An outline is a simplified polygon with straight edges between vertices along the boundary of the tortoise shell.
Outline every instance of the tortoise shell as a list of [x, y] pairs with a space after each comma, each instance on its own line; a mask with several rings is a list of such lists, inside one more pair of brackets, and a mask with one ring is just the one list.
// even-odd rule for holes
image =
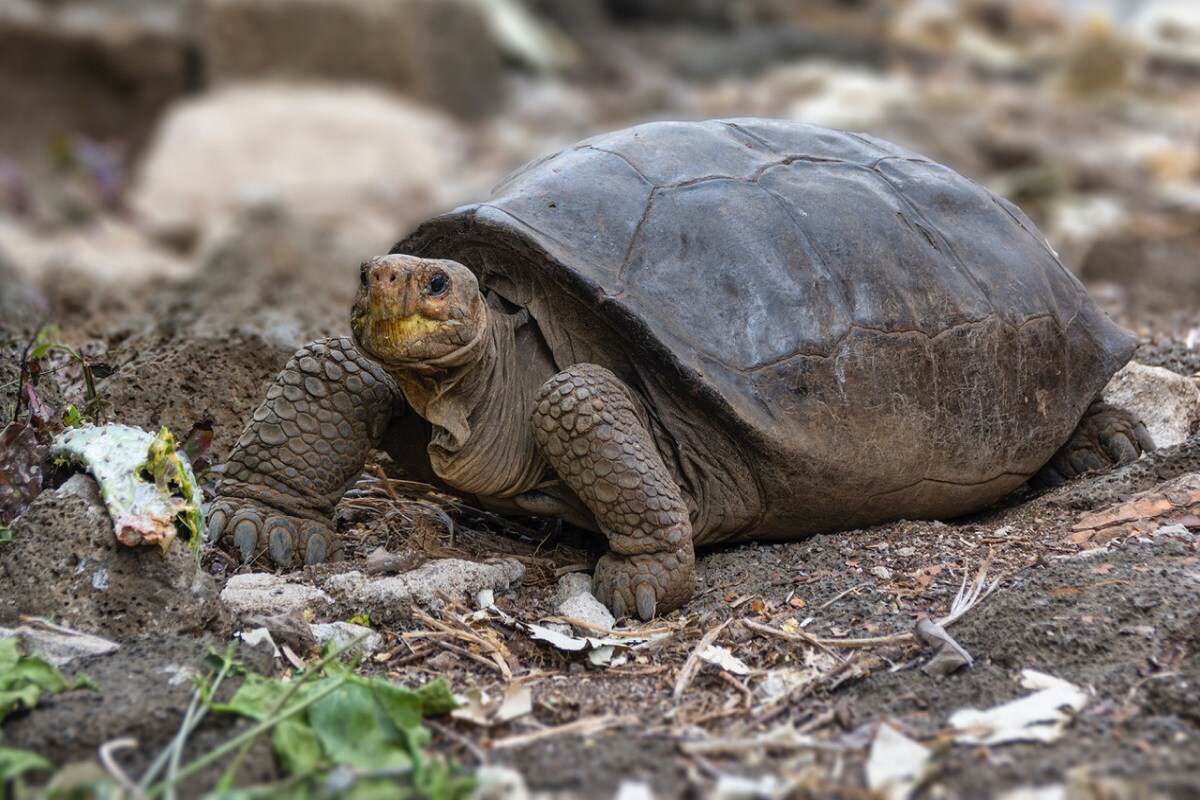
[[392, 251], [459, 260], [475, 271], [496, 308], [515, 313], [528, 308], [559, 368], [587, 360], [614, 370], [643, 398], [655, 434], [697, 507], [699, 538], [782, 538], [900, 518], [946, 517], [983, 506], [1024, 482], [1066, 441], [1088, 405], [1131, 354], [1136, 340], [1099, 310], [1025, 215], [1010, 203], [948, 168], [879, 138], [786, 121], [738, 119], [700, 122], [657, 122], [592, 138], [517, 170], [487, 200], [432, 219]]

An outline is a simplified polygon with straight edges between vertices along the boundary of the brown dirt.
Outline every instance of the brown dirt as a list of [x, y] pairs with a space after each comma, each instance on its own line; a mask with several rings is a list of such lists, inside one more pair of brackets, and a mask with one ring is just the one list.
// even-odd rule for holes
[[[488, 729], [457, 720], [439, 720], [433, 746], [471, 765], [483, 761], [516, 766], [533, 788], [581, 797], [610, 797], [623, 780], [647, 780], [661, 796], [703, 795], [722, 774], [781, 776], [797, 797], [862, 797], [863, 764], [875, 725], [883, 719], [938, 748], [937, 773], [917, 797], [988, 797], [1013, 786], [1124, 779], [1143, 796], [1193, 797], [1200, 793], [1200, 638], [1200, 544], [1153, 534], [1177, 518], [1198, 530], [1189, 484], [1135, 499], [1113, 494], [1081, 511], [1063, 499], [1084, 484], [1044, 497], [1015, 497], [998, 509], [951, 522], [904, 522], [784, 544], [718, 548], [700, 554], [696, 597], [680, 612], [661, 622], [673, 635], [631, 654], [628, 664], [604, 669], [538, 644], [498, 621], [457, 623], [470, 609], [451, 606], [435, 614], [452, 625], [469, 624], [497, 647], [513, 676], [533, 691], [533, 714]], [[101, 384], [114, 418], [148, 426], [166, 423], [181, 431], [206, 410], [217, 416], [215, 455], [223, 457], [286, 355], [268, 333], [273, 321], [240, 304], [236, 326], [221, 316], [218, 291], [198, 297], [195, 285], [170, 304], [188, 324], [161, 322], [153, 333], [129, 338], [127, 322], [111, 319], [114, 375]], [[551, 614], [556, 573], [593, 564], [603, 546], [591, 537], [535, 523], [507, 525], [436, 499], [396, 504], [375, 492], [342, 508], [351, 554], [364, 555], [380, 544], [418, 559], [464, 553], [484, 559], [499, 551], [520, 556], [529, 568], [524, 586], [497, 601], [503, 610], [531, 622]], [[135, 678], [204, 649], [152, 637], [129, 647], [121, 661], [95, 661], [80, 668], [102, 682], [102, 695], [57, 699], [4, 729], [7, 742], [61, 753], [61, 760], [85, 756], [107, 737], [134, 730], [147, 752], [167, 741], [187, 700], [185, 694]], [[1022, 695], [1015, 679], [1023, 668], [1036, 668], [1089, 689], [1091, 701], [1059, 743], [985, 749], [946, 745], [947, 717], [961, 706], [983, 707]], [[944, 615], [961, 583], [988, 560], [999, 589], [949, 630], [976, 659], [973, 666], [938, 681], [919, 671], [925, 657], [914, 644], [823, 651], [756, 632], [743, 622], [778, 627], [810, 621], [801, 630], [818, 637], [866, 637], [908, 632], [919, 614]], [[367, 665], [411, 684], [446, 675], [459, 692], [476, 687], [498, 696], [506, 684], [497, 669], [402, 630], [385, 630], [385, 653]], [[716, 639], [752, 667], [749, 677], [723, 676], [715, 666], [703, 665], [677, 701], [672, 694], [681, 670], [702, 636], [729, 620]], [[813, 737], [819, 745], [792, 750], [752, 746], [733, 754], [688, 755], [691, 744], [757, 737], [789, 725]], [[1187, 372], [1195, 352], [1172, 334], [1161, 333], [1141, 350], [1163, 365]], [[764, 696], [763, 685], [771, 670], [817, 666], [810, 683], [780, 700]], [[583, 735], [555, 732], [554, 726], [618, 717], [607, 730]], [[1139, 525], [1102, 525], [1104, 513], [1120, 509], [1133, 502]], [[457, 521], [453, 537], [446, 530], [439, 506]], [[209, 565], [220, 578], [231, 565], [217, 558]], [[544, 738], [525, 744], [507, 739], [540, 733]], [[265, 751], [254, 768], [272, 769]]]
[[[499, 621], [462, 622], [469, 609], [452, 605], [434, 614], [447, 624], [468, 627], [490, 645], [452, 651], [435, 638], [407, 637], [428, 622], [385, 631], [385, 651], [366, 665], [410, 684], [446, 675], [457, 692], [479, 687], [496, 697], [506, 685], [500, 667], [483, 664], [493, 652], [533, 695], [532, 714], [487, 728], [456, 720], [438, 720], [434, 748], [471, 764], [483, 761], [516, 766], [533, 788], [581, 797], [610, 797], [623, 780], [647, 780], [661, 796], [702, 796], [724, 775], [779, 775], [796, 797], [864, 797], [862, 765], [876, 725], [884, 719], [937, 749], [937, 771], [918, 798], [983, 798], [1016, 786], [1071, 783], [1081, 797], [1200, 797], [1200, 578], [1197, 508], [1186, 485], [1133, 498], [1095, 478], [1046, 497], [1018, 496], [988, 512], [949, 522], [903, 522], [783, 544], [718, 548], [699, 555], [697, 593], [682, 611], [649, 627], [669, 630], [670, 638], [630, 653], [627, 664], [603, 669], [535, 642]], [[353, 277], [331, 276], [330, 265], [355, 264], [314, 233], [270, 215], [251, 220], [211, 254], [195, 281], [159, 289], [123, 311], [76, 309], [66, 335], [76, 344], [93, 337], [116, 372], [100, 385], [114, 419], [151, 427], [166, 423], [180, 434], [207, 411], [215, 417], [214, 457], [224, 457], [293, 345], [308, 338], [339, 332]], [[523, 587], [496, 600], [503, 611], [533, 622], [550, 614], [557, 573], [592, 565], [603, 548], [596, 539], [550, 526], [501, 524], [460, 507], [381, 500], [376, 492], [371, 501], [342, 504], [350, 555], [364, 556], [379, 544], [412, 557], [519, 555], [529, 569]], [[5, 744], [40, 748], [62, 760], [88, 757], [102, 741], [133, 732], [151, 753], [175, 731], [188, 691], [149, 679], [164, 665], [200, 662], [204, 641], [153, 637], [78, 668], [101, 682], [102, 693], [58, 698], [4, 727]], [[1146, 335], [1137, 358], [1187, 374], [1200, 371], [1200, 355], [1184, 338], [1196, 324], [1194, 275], [1174, 265], [1200, 263], [1200, 241], [1188, 235], [1164, 250], [1140, 240], [1098, 251], [1087, 270], [1117, 289], [1105, 301], [1117, 318]], [[947, 744], [947, 718], [958, 707], [982, 707], [1021, 696], [1016, 678], [1023, 668], [1039, 669], [1088, 689], [1091, 701], [1057, 744], [974, 748]], [[821, 647], [762, 634], [747, 623], [830, 638], [907, 634], [920, 614], [944, 615], [961, 584], [986, 562], [999, 588], [949, 630], [976, 659], [973, 666], [938, 680], [923, 674], [923, 651], [908, 643], [850, 649]], [[677, 700], [672, 696], [681, 672], [703, 636], [728, 621], [715, 640], [750, 665], [751, 675], [736, 678], [703, 664]], [[732, 753], [694, 754], [695, 743], [755, 739], [786, 725], [814, 738], [815, 745], [790, 749], [751, 745]], [[808, 684], [773, 700], [763, 689], [771, 670], [810, 669]], [[1161, 283], [1183, 274], [1186, 295], [1149, 285], [1139, 265], [1154, 264]], [[554, 729], [599, 718], [613, 726], [584, 736]], [[0, 381], [11, 376], [11, 345], [0, 352]], [[1192, 530], [1192, 539], [1154, 534], [1171, 524]], [[216, 556], [208, 565], [219, 578], [236, 566]], [[1131, 524], [1103, 520], [1132, 503]], [[271, 772], [265, 751], [251, 766]], [[451, 536], [438, 507], [456, 520]]]

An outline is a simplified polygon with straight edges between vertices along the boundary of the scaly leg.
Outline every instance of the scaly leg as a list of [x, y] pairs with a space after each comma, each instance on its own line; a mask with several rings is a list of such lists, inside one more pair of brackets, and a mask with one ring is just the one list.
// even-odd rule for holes
[[1142, 422], [1128, 412], [1097, 400], [1088, 409], [1070, 438], [1051, 459], [1029, 482], [1035, 488], [1048, 488], [1060, 485], [1089, 471], [1100, 470], [1136, 461], [1142, 453], [1155, 450], [1155, 444]]
[[403, 399], [392, 379], [378, 366], [360, 354], [349, 336], [316, 341], [299, 350], [281, 372], [229, 457], [209, 514], [209, 540], [215, 542], [228, 535], [245, 562], [265, 552], [279, 566], [319, 563], [341, 557], [341, 544], [333, 530], [333, 513], [336, 503], [358, 478], [365, 463]]
[[694, 559], [691, 523], [681, 492], [668, 471], [624, 384], [610, 371], [594, 364], [578, 364], [554, 376], [538, 392], [532, 417], [534, 435], [541, 452], [562, 479], [590, 509], [609, 542], [610, 550], [598, 563], [593, 581], [597, 597], [621, 617], [634, 610], [643, 620], [680, 607], [694, 592]]

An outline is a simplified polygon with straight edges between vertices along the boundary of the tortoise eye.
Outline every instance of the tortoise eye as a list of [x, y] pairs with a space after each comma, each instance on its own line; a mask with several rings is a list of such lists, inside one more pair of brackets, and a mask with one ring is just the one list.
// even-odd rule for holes
[[449, 289], [449, 278], [445, 275], [440, 273], [435, 275], [428, 281], [426, 289], [427, 293], [432, 296], [436, 296], [444, 294]]

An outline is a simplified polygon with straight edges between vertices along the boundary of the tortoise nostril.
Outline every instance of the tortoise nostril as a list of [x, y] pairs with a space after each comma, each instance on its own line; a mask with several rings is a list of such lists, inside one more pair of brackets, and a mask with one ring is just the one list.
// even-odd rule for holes
[[389, 277], [389, 283], [394, 283], [396, 280], [396, 276], [393, 272]]

